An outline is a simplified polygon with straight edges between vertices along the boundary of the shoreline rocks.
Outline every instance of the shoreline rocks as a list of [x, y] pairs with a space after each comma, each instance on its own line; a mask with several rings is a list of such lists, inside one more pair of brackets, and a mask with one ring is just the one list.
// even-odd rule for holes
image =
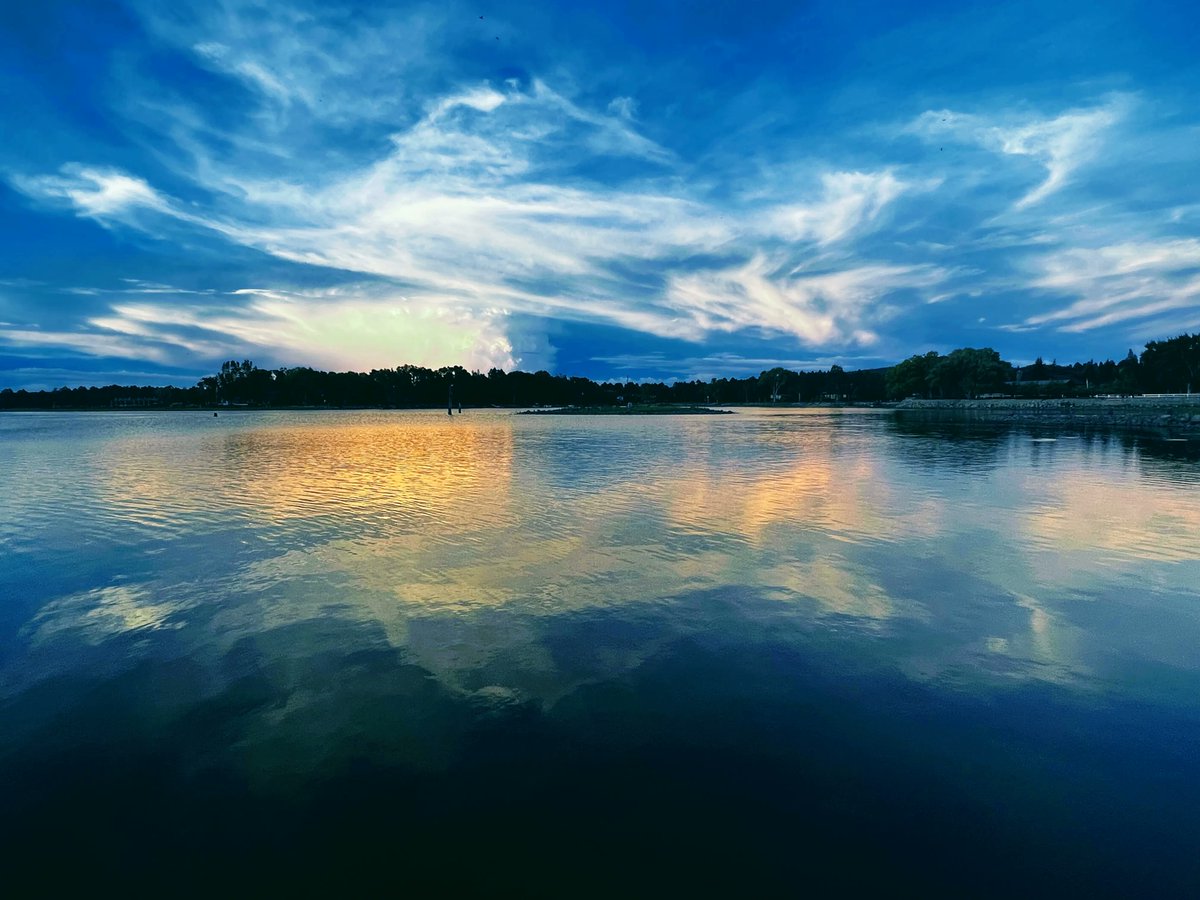
[[1200, 394], [1187, 397], [1141, 397], [1107, 398], [931, 400], [913, 398], [903, 401], [895, 407], [898, 412], [927, 416], [947, 415], [953, 418], [987, 422], [1128, 428], [1176, 433], [1184, 436], [1200, 438]]

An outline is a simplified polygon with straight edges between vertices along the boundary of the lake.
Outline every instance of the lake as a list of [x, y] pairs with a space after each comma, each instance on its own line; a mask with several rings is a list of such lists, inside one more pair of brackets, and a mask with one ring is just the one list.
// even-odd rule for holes
[[496, 411], [426, 412], [33, 413], [0, 415], [0, 847], [5, 871], [39, 878], [45, 891], [89, 879], [172, 888], [372, 884], [392, 892], [520, 889], [527, 894], [887, 891], [893, 895], [1186, 894], [1200, 883], [1200, 473], [1197, 445], [1124, 435], [929, 423], [878, 410], [762, 410], [719, 416], [561, 418]]

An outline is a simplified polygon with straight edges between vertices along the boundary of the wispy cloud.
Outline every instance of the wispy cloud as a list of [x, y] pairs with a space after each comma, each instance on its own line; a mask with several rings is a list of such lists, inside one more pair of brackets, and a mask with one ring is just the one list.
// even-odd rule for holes
[[1099, 154], [1104, 132], [1123, 119], [1134, 100], [1129, 96], [1117, 95], [1094, 107], [1067, 110], [1049, 117], [1029, 117], [1011, 113], [988, 115], [958, 112], [946, 109], [926, 111], [911, 124], [911, 130], [930, 139], [968, 142], [1005, 155], [1027, 157], [1039, 163], [1045, 170], [1045, 177], [1041, 182], [1015, 201], [1014, 209], [1020, 210], [1038, 203], [1065, 186], [1076, 171]]
[[0, 328], [0, 346], [28, 353], [33, 350], [35, 357], [38, 352], [69, 350], [82, 355], [146, 360], [163, 364], [171, 364], [175, 358], [168, 348], [157, 342], [131, 340], [129, 336], [92, 330], [64, 331], [36, 330], [25, 328]]
[[[424, 330], [447, 318], [494, 364], [513, 363], [492, 310], [607, 323], [663, 337], [701, 340], [707, 333], [757, 329], [794, 336], [806, 344], [864, 344], [875, 340], [865, 321], [882, 319], [884, 310], [867, 308], [891, 289], [928, 287], [937, 281], [937, 268], [823, 261], [822, 272], [799, 274], [807, 263], [875, 225], [882, 211], [911, 187], [891, 171], [827, 171], [814, 176], [808, 202], [748, 203], [740, 211], [716, 206], [665, 178], [653, 178], [648, 189], [555, 182], [565, 152], [576, 160], [618, 154], [658, 163], [670, 156], [638, 133], [627, 116], [587, 111], [537, 80], [528, 91], [477, 86], [440, 99], [409, 129], [393, 134], [387, 155], [331, 184], [291, 185], [241, 174], [236, 184], [248, 205], [239, 216], [198, 215], [130, 175], [105, 172], [98, 188], [95, 170], [73, 164], [57, 176], [21, 179], [19, 186], [30, 195], [69, 200], [84, 215], [113, 218], [135, 206], [218, 232], [224, 237], [291, 261], [388, 279], [424, 310]], [[344, 348], [322, 356], [371, 358], [370, 342], [392, 323], [386, 301], [373, 300], [364, 308], [343, 296], [327, 295], [303, 308], [305, 321], [324, 321], [323, 309], [357, 321], [372, 310], [374, 324], [357, 329], [321, 327], [321, 341], [300, 341], [302, 329], [274, 335], [283, 345], [321, 354], [318, 343]], [[632, 285], [619, 271], [633, 261], [661, 270], [658, 289]], [[93, 324], [130, 334], [145, 327], [125, 305], [116, 316], [93, 319]], [[240, 317], [212, 317], [230, 338], [250, 341]], [[692, 261], [704, 253], [742, 261], [715, 270]], [[760, 248], [764, 240], [779, 242], [769, 263]], [[205, 189], [226, 189], [232, 179], [218, 176]], [[393, 340], [389, 353], [415, 348]]]
[[940, 281], [941, 273], [934, 268], [869, 266], [808, 274], [761, 254], [744, 264], [722, 270], [677, 276], [670, 281], [669, 294], [671, 304], [704, 331], [735, 331], [747, 328], [763, 328], [794, 335], [810, 346], [874, 344], [877, 336], [868, 326], [887, 318], [888, 309], [876, 303], [889, 292], [902, 288], [930, 286]]
[[120, 171], [71, 163], [63, 166], [58, 175], [12, 175], [11, 182], [15, 188], [32, 197], [69, 204], [82, 215], [99, 220], [118, 219], [131, 210], [141, 208], [164, 212], [170, 212], [170, 204], [144, 180]]
[[218, 70], [238, 77], [271, 97], [286, 103], [291, 101], [298, 93], [290, 88], [261, 64], [251, 59], [238, 58], [230, 48], [222, 44], [213, 42], [205, 42], [194, 45], [193, 49], [197, 55]]
[[1053, 253], [1037, 261], [1042, 272], [1032, 284], [1050, 291], [1080, 298], [1063, 307], [1026, 318], [1025, 324], [1031, 326], [1052, 324], [1064, 331], [1075, 332], [1086, 331], [1120, 322], [1157, 316], [1166, 313], [1200, 306], [1200, 240], [1189, 239], [1154, 243], [1128, 243], [1089, 248], [1072, 248]]
[[830, 244], [843, 238], [861, 226], [868, 225], [875, 221], [884, 208], [901, 196], [911, 186], [896, 178], [890, 169], [878, 172], [827, 172], [821, 176], [822, 194], [815, 202], [782, 205], [771, 210], [769, 224], [773, 232], [784, 239], [796, 241], [814, 240], [822, 244]]

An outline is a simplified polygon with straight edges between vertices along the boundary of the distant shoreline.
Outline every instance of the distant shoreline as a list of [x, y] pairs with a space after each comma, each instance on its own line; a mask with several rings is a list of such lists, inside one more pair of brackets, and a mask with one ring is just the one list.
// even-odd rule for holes
[[[1155, 432], [1200, 439], [1200, 394], [1186, 395], [1043, 399], [994, 398], [973, 400], [912, 398], [898, 403], [733, 403], [714, 406], [655, 404], [594, 407], [464, 406], [460, 413], [504, 411], [519, 415], [589, 416], [728, 415], [736, 409], [835, 409], [877, 410], [905, 418], [1020, 425], [1045, 425], [1061, 427], [1094, 427]], [[268, 412], [437, 412], [445, 408], [441, 405], [413, 407], [317, 405], [313, 406], [143, 407], [52, 407], [0, 410], [0, 414], [41, 413], [189, 413], [202, 415]]]

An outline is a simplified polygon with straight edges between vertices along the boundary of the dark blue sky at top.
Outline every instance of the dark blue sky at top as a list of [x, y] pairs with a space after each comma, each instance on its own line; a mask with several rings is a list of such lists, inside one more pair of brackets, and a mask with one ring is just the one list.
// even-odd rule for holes
[[1200, 12], [1186, 3], [895, 3], [309, 4], [5, 3], [0, 26], [0, 387], [123, 382], [188, 384], [233, 356], [264, 364], [356, 369], [412, 364], [541, 369], [606, 378], [712, 377], [786, 367], [876, 367], [928, 349], [991, 345], [1012, 360], [1114, 358], [1151, 340], [1200, 327], [1200, 65], [1193, 45]]

